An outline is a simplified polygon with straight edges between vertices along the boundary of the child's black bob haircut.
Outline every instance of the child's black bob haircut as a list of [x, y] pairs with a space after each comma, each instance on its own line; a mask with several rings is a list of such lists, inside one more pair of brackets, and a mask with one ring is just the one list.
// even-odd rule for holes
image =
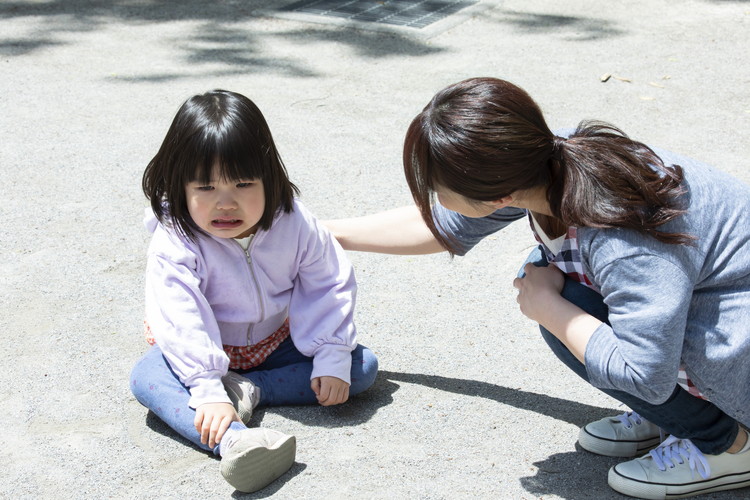
[[213, 165], [218, 163], [221, 180], [261, 179], [264, 187], [265, 209], [258, 225], [268, 231], [278, 210], [292, 212], [294, 196], [299, 194], [298, 188], [290, 181], [285, 167], [277, 151], [269, 128], [261, 112], [251, 100], [240, 94], [223, 90], [214, 90], [188, 99], [179, 109], [158, 152], [146, 167], [142, 181], [142, 189], [159, 221], [163, 223], [171, 222], [179, 232], [190, 239], [202, 232], [194, 222], [188, 211], [185, 189], [189, 182], [210, 183]]

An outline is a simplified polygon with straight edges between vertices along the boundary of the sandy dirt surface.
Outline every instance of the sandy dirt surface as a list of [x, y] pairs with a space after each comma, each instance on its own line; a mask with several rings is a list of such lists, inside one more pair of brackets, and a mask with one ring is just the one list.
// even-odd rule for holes
[[[750, 138], [750, 2], [689, 0], [582, 1], [482, 0], [471, 15], [451, 18], [423, 33], [412, 28], [386, 32], [269, 14], [284, 3], [272, 1], [12, 0], [0, 2], [0, 167], [4, 197], [0, 207], [0, 333], [4, 343], [0, 380], [0, 424], [4, 437], [0, 460], [0, 497], [16, 499], [187, 498], [622, 499], [606, 485], [606, 472], [616, 461], [576, 449], [577, 429], [589, 421], [622, 411], [617, 402], [578, 382], [548, 351], [534, 325], [518, 312], [511, 280], [534, 243], [524, 222], [486, 240], [466, 257], [394, 257], [351, 253], [360, 284], [357, 320], [361, 341], [379, 356], [381, 372], [373, 388], [342, 407], [274, 407], [257, 413], [254, 423], [297, 435], [298, 461], [284, 477], [254, 496], [237, 493], [219, 476], [217, 460], [187, 445], [133, 399], [127, 384], [130, 368], [147, 347], [142, 335], [144, 255], [149, 236], [140, 222], [147, 203], [139, 189], [143, 169], [157, 149], [178, 106], [188, 96], [218, 87], [245, 93], [262, 108], [305, 205], [322, 218], [365, 214], [411, 202], [400, 166], [402, 138], [410, 119], [444, 86], [470, 76], [498, 76], [523, 86], [537, 99], [553, 127], [568, 127], [587, 117], [611, 121], [639, 140], [707, 161], [748, 183]], [[748, 490], [706, 496], [715, 499], [747, 498]]]

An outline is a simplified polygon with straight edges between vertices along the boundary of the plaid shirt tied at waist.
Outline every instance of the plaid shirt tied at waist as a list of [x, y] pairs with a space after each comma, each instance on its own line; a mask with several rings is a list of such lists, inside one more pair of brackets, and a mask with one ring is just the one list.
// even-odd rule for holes
[[[223, 349], [230, 359], [229, 368], [233, 370], [247, 370], [257, 366], [264, 362], [267, 358], [290, 334], [288, 317], [279, 329], [265, 339], [251, 346], [239, 346], [223, 345]], [[146, 341], [152, 346], [156, 343], [148, 323], [144, 321]]]

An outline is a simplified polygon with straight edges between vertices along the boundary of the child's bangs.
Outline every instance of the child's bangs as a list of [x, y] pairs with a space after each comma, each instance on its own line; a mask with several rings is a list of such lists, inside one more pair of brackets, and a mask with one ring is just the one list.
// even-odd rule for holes
[[193, 169], [189, 178], [191, 182], [197, 182], [201, 184], [210, 184], [212, 180], [213, 166], [215, 162], [215, 157], [212, 152], [208, 152], [201, 157], [193, 156]]
[[263, 173], [264, 169], [262, 163], [263, 158], [257, 154], [253, 155], [248, 151], [244, 151], [239, 154], [218, 157], [218, 174], [222, 180], [231, 181], [258, 179], [263, 179]]
[[[192, 180], [207, 184], [221, 180], [233, 182], [234, 181], [254, 179], [262, 179], [263, 168], [261, 154], [255, 154], [246, 147], [220, 148], [213, 148], [209, 151], [205, 151], [201, 158], [196, 162]], [[214, 165], [219, 169], [214, 173]], [[215, 180], [214, 175], [219, 175]]]

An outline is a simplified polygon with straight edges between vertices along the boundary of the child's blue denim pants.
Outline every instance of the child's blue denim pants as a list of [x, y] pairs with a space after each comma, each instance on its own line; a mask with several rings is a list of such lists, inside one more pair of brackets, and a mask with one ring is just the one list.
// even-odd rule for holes
[[[195, 410], [188, 406], [190, 393], [173, 372], [158, 346], [154, 344], [135, 365], [130, 376], [131, 390], [136, 399], [182, 436], [201, 448], [218, 454], [218, 444], [213, 450], [200, 442], [200, 433], [194, 427]], [[317, 404], [317, 400], [311, 388], [312, 358], [305, 356], [297, 350], [290, 338], [286, 338], [268, 357], [262, 364], [248, 371], [239, 372], [260, 388], [260, 400], [258, 406]], [[360, 345], [352, 353], [352, 362], [350, 396], [363, 392], [375, 382], [378, 366], [377, 357], [367, 348]], [[232, 428], [245, 428], [243, 424], [233, 421]]]

